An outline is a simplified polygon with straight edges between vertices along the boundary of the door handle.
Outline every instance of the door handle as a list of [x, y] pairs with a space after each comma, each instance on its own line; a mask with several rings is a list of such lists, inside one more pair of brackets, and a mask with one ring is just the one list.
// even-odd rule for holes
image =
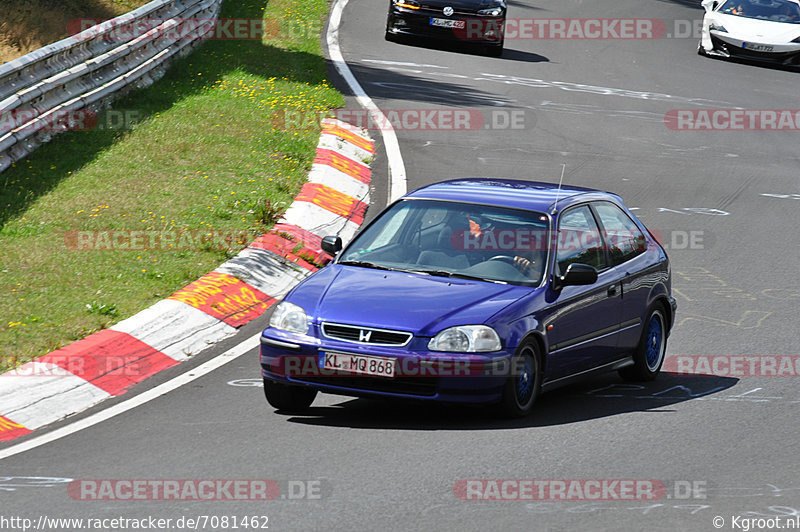
[[613, 297], [615, 296], [617, 292], [617, 288], [616, 284], [615, 284], [608, 287], [607, 292], [608, 297]]

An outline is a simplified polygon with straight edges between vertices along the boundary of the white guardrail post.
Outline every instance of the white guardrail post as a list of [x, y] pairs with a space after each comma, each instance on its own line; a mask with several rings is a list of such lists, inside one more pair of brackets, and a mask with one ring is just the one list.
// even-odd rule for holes
[[172, 58], [187, 54], [197, 44], [214, 32], [221, 0], [155, 0], [131, 12], [91, 27], [77, 34], [0, 65], [0, 173], [44, 143], [49, 141], [53, 134], [79, 127], [86, 114], [78, 111], [97, 111], [130, 88], [141, 88], [150, 85], [164, 74], [166, 63]]

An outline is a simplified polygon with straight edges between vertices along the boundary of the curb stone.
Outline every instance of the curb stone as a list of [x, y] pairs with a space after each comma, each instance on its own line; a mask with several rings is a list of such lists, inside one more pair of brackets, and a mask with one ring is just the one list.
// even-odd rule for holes
[[49, 424], [86, 409], [110, 397], [122, 395], [134, 385], [163, 370], [178, 364], [236, 333], [237, 328], [259, 317], [295, 285], [331, 259], [320, 247], [322, 237], [336, 233], [345, 241], [351, 239], [362, 223], [369, 203], [370, 165], [374, 155], [374, 144], [365, 131], [335, 119], [325, 119], [309, 178], [287, 211], [269, 232], [257, 238], [236, 256], [206, 275], [130, 318], [0, 375], [0, 442], [14, 440]]

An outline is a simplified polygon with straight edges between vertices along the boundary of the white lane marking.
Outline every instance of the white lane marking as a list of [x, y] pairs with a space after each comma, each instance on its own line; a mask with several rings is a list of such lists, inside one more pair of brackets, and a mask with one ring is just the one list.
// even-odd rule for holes
[[380, 128], [389, 164], [389, 202], [407, 193], [407, 184], [406, 173], [397, 137], [388, 120], [374, 102], [366, 93], [358, 82], [345, 61], [339, 46], [339, 29], [343, 10], [349, 0], [336, 0], [331, 9], [329, 26], [326, 38], [330, 57], [336, 69], [345, 80], [361, 106], [369, 111], [374, 122], [380, 124], [389, 124], [387, 128]]
[[237, 380], [228, 381], [227, 385], [238, 387], [263, 387], [263, 379], [235, 379]]
[[401, 72], [406, 72], [411, 73], [418, 74], [423, 72], [423, 70], [407, 68], [399, 67], [395, 67], [389, 66], [386, 70]]
[[0, 460], [19, 454], [57, 440], [102, 422], [144, 404], [203, 376], [259, 346], [261, 333], [252, 336], [218, 356], [187, 372], [150, 390], [144, 392], [128, 400], [107, 408], [97, 413], [53, 431], [9, 447], [0, 450]]
[[367, 62], [386, 65], [408, 66], [415, 67], [424, 67], [431, 68], [450, 69], [446, 66], [435, 65], [429, 64], [421, 64], [412, 62], [392, 61], [388, 60], [384, 60], [366, 59], [362, 58], [362, 62]]
[[603, 95], [615, 96], [647, 100], [677, 102], [698, 105], [709, 105], [723, 102], [698, 98], [687, 98], [663, 93], [638, 91], [626, 89], [599, 86], [568, 82], [556, 81], [488, 73], [481, 73], [481, 77], [473, 78], [473, 81], [491, 81], [509, 84], [516, 84], [534, 88], [554, 88], [571, 92], [582, 92]]
[[8, 476], [6, 477], [0, 477], [0, 491], [15, 491], [21, 488], [48, 488], [55, 487], [61, 484], [66, 484], [72, 481], [72, 478], [52, 477], [24, 476]]
[[[571, 92], [580, 92], [608, 96], [614, 96], [644, 100], [673, 102], [701, 106], [710, 105], [729, 104], [725, 102], [700, 98], [690, 98], [663, 93], [647, 91], [642, 91], [569, 82], [531, 78], [509, 75], [482, 72], [477, 76], [469, 76], [447, 72], [436, 71], [423, 73], [430, 76], [449, 77], [467, 79], [474, 81], [486, 81], [498, 83], [518, 85], [534, 88], [551, 88]], [[427, 65], [411, 63], [391, 62], [384, 62], [388, 64], [423, 67], [440, 68], [434, 65]], [[381, 82], [371, 82], [371, 84], [384, 87], [389, 87], [396, 84], [389, 84]]]
[[434, 75], [442, 77], [448, 77], [462, 79], [469, 79], [469, 77], [465, 75], [446, 72], [430, 72], [429, 75]]

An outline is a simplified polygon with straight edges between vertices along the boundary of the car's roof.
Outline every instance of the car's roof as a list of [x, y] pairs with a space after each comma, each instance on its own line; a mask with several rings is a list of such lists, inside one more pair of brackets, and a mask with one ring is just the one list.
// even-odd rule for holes
[[601, 197], [619, 200], [614, 194], [594, 189], [570, 185], [562, 185], [559, 190], [559, 183], [552, 183], [495, 178], [465, 178], [440, 182], [422, 187], [406, 195], [407, 198], [422, 199], [433, 199], [479, 203], [544, 212], [549, 212], [558, 198], [559, 207], [574, 203], [577, 196], [591, 195], [596, 197], [586, 199], [597, 199]]

